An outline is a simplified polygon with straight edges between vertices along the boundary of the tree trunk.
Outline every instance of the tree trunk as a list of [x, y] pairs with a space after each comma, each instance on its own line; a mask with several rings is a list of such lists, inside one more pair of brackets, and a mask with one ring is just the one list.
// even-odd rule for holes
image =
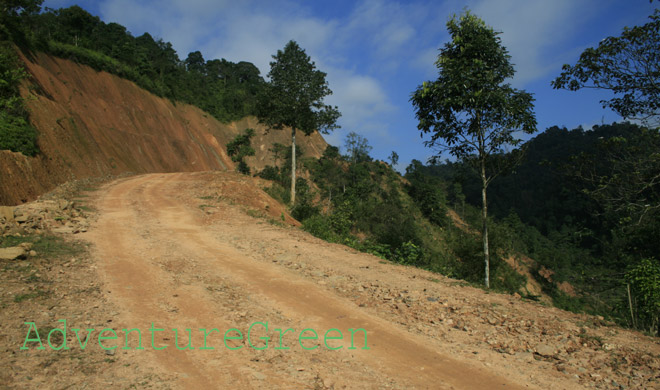
[[292, 164], [291, 171], [292, 169], [291, 176], [291, 206], [295, 205], [295, 199], [296, 191], [295, 193], [296, 181], [296, 129], [292, 127]]
[[488, 236], [487, 213], [487, 197], [486, 193], [487, 189], [487, 181], [485, 169], [485, 160], [482, 158], [481, 165], [482, 191], [482, 228], [483, 244], [483, 248], [485, 267], [485, 284], [486, 288], [490, 288], [489, 269], [489, 245]]
[[482, 130], [478, 134], [479, 148], [480, 170], [482, 182], [482, 229], [483, 249], [485, 268], [485, 284], [486, 288], [490, 288], [489, 268], [489, 247], [488, 236], [487, 213], [487, 190], [488, 180], [486, 174], [486, 155], [485, 136]]
[[635, 319], [633, 308], [631, 293], [630, 288], [630, 284], [627, 284], [628, 301], [629, 305], [630, 313], [631, 317], [632, 325], [634, 329], [637, 329], [637, 325]]

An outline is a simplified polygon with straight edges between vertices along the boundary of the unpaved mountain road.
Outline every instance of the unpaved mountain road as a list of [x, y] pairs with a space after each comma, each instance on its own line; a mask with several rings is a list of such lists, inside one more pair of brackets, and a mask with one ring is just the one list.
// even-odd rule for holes
[[[391, 264], [339, 245], [325, 243], [293, 227], [281, 226], [257, 215], [272, 206], [258, 203], [263, 195], [250, 179], [228, 173], [181, 173], [145, 175], [122, 179], [104, 186], [96, 195], [97, 219], [83, 237], [91, 242], [106, 300], [119, 309], [109, 326], [117, 332], [117, 339], [104, 340], [106, 346], [119, 346], [114, 353], [126, 361], [152, 369], [171, 388], [315, 388], [488, 389], [581, 388], [586, 384], [610, 386], [609, 372], [589, 367], [576, 352], [577, 361], [562, 360], [567, 368], [556, 368], [557, 362], [570, 348], [553, 344], [553, 340], [583, 332], [566, 313], [502, 295], [488, 294], [473, 288], [456, 286], [456, 282], [421, 270]], [[550, 352], [534, 351], [531, 339], [549, 344]], [[138, 350], [137, 330], [132, 333], [121, 329], [139, 329], [143, 350]], [[657, 359], [657, 342], [649, 357]], [[235, 202], [246, 197], [250, 207]], [[499, 340], [502, 350], [492, 344], [487, 340]], [[554, 320], [559, 326], [545, 325]]]
[[[184, 388], [262, 387], [314, 387], [316, 382], [355, 388], [381, 388], [389, 386], [404, 388], [463, 388], [467, 389], [524, 388], [491, 371], [453, 358], [432, 341], [409, 333], [405, 328], [367, 312], [352, 302], [329, 291], [325, 287], [267, 259], [254, 259], [226, 243], [204, 219], [204, 212], [181, 201], [182, 189], [190, 186], [191, 176], [183, 174], [141, 176], [126, 180], [109, 187], [99, 200], [100, 217], [93, 235], [106, 280], [107, 289], [124, 312], [126, 328], [142, 328], [144, 333], [153, 322], [169, 340], [156, 340], [156, 348], [169, 343], [168, 349], [156, 351], [146, 345], [143, 358], [152, 359], [166, 371], [177, 373]], [[261, 324], [256, 325], [251, 339], [257, 349], [266, 346], [258, 337], [271, 336], [268, 349], [260, 351], [235, 341], [236, 346], [243, 345], [242, 350], [229, 350], [224, 346], [222, 334], [227, 330], [238, 327], [246, 338], [248, 326], [257, 321], [268, 323], [269, 331]], [[257, 242], [264, 242], [263, 230], [274, 230], [271, 226], [254, 223], [252, 227], [231, 228], [236, 216], [229, 214], [220, 221], [223, 230], [233, 231]], [[193, 350], [180, 351], [175, 348], [169, 327], [179, 329], [179, 345], [186, 346], [185, 329], [191, 329]], [[306, 349], [318, 345], [314, 351], [303, 349], [298, 340], [299, 331], [313, 328], [319, 335], [319, 340], [303, 340]], [[323, 339], [327, 329], [340, 329], [345, 341], [327, 340], [331, 348], [344, 347], [336, 351], [328, 350]], [[369, 350], [364, 350], [364, 332], [355, 332], [355, 349], [350, 350], [350, 328], [366, 329]], [[221, 330], [208, 336], [208, 347], [215, 345], [215, 350], [200, 350], [204, 343], [200, 328]], [[296, 251], [303, 244], [289, 238], [289, 249], [280, 241], [280, 250]], [[289, 350], [267, 350], [280, 346], [278, 329], [294, 329], [283, 335], [282, 347]], [[254, 362], [279, 360], [280, 364], [254, 364]], [[331, 332], [328, 337], [339, 337], [339, 332]]]

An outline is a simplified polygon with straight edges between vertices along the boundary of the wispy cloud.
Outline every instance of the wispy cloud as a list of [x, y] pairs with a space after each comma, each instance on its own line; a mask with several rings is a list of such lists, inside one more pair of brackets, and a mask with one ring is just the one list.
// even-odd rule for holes
[[574, 23], [567, 23], [567, 15], [578, 15], [585, 19], [589, 13], [585, 11], [590, 7], [598, 5], [590, 1], [570, 0], [555, 0], [551, 1], [537, 0], [528, 0], [523, 2], [515, 0], [502, 0], [498, 1], [482, 0], [474, 4], [473, 11], [497, 31], [501, 32], [502, 43], [509, 51], [516, 69], [515, 84], [521, 86], [560, 68], [567, 59], [557, 51], [573, 33], [578, 25], [577, 19]]
[[[593, 39], [581, 39], [592, 30], [603, 32], [605, 27], [595, 24], [596, 19], [607, 23], [620, 18], [616, 13], [627, 14], [631, 24], [639, 13], [649, 14], [646, 9], [633, 12], [613, 0], [442, 0], [362, 0], [332, 4], [295, 0], [143, 0], [45, 0], [45, 6], [62, 7], [77, 4], [99, 15], [105, 22], [117, 22], [125, 26], [136, 36], [146, 32], [172, 43], [183, 60], [190, 51], [200, 50], [206, 59], [223, 58], [232, 61], [248, 61], [254, 63], [264, 76], [269, 72], [271, 57], [291, 39], [296, 40], [328, 76], [330, 87], [334, 92], [326, 101], [338, 106], [343, 115], [340, 121], [344, 129], [326, 138], [337, 146], [346, 132], [355, 131], [369, 138], [376, 150], [399, 151], [403, 160], [428, 153], [420, 141], [413, 110], [408, 98], [418, 84], [437, 77], [436, 59], [439, 50], [449, 39], [445, 24], [453, 14], [459, 14], [467, 7], [501, 34], [503, 45], [509, 50], [517, 72], [512, 84], [533, 92], [546, 109], [536, 111], [548, 122], [567, 117], [566, 98], [549, 89], [549, 79], [588, 45], [593, 45]], [[574, 117], [594, 117], [575, 107]], [[584, 106], [577, 97], [570, 106]], [[404, 149], [415, 150], [407, 155]], [[579, 119], [582, 124], [589, 119]]]
[[[303, 7], [286, 1], [272, 2], [253, 1], [232, 3], [209, 0], [176, 0], [153, 2], [135, 2], [128, 0], [106, 0], [101, 3], [102, 16], [106, 20], [115, 20], [125, 25], [135, 34], [142, 34], [142, 29], [173, 43], [183, 60], [189, 51], [201, 50], [206, 59], [223, 58], [234, 61], [248, 61], [254, 63], [264, 76], [269, 72], [272, 56], [290, 40], [296, 40], [316, 62], [318, 68], [328, 73], [328, 81], [334, 94], [327, 99], [328, 103], [338, 106], [342, 113], [341, 124], [348, 129], [381, 137], [387, 137], [387, 126], [380, 119], [386, 112], [395, 112], [395, 107], [389, 100], [380, 80], [359, 70], [361, 63], [348, 61], [356, 36], [367, 38], [368, 44], [376, 44], [376, 52], [383, 57], [396, 57], [396, 52], [416, 34], [414, 28], [402, 18], [392, 21], [392, 17], [400, 13], [401, 7], [392, 2], [367, 0], [342, 19], [321, 19]], [[363, 19], [366, 23], [358, 25], [357, 19]]]

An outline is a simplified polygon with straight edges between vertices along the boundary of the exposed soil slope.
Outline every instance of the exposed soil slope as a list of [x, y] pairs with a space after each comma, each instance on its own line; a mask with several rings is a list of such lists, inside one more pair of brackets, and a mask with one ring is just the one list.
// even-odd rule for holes
[[[253, 117], [230, 124], [222, 124], [198, 108], [184, 104], [177, 104], [155, 96], [131, 82], [104, 72], [98, 72], [89, 67], [36, 52], [30, 59], [20, 55], [32, 77], [22, 92], [31, 113], [31, 121], [39, 133], [38, 143], [42, 153], [32, 159], [16, 153], [0, 150], [0, 204], [16, 204], [30, 200], [69, 180], [120, 174], [126, 172], [140, 173], [221, 170], [234, 170], [234, 165], [226, 153], [226, 143], [249, 126], [257, 132], [254, 144], [257, 155], [246, 161], [254, 168], [260, 169], [267, 164], [273, 164], [268, 148], [275, 142], [290, 145], [290, 134], [287, 130], [267, 132]], [[307, 156], [320, 157], [327, 143], [316, 133], [309, 137], [297, 137]]]

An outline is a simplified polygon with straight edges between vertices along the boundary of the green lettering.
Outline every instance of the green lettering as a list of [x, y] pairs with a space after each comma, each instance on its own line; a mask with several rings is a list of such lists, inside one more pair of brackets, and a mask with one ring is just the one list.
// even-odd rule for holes
[[[42, 343], [35, 323], [33, 322], [25, 322], [24, 324], [28, 325], [29, 327], [24, 343], [24, 345], [19, 349], [22, 350], [27, 350], [30, 348], [26, 347], [27, 342], [38, 342], [40, 346], [36, 348], [43, 351], [45, 348]], [[36, 339], [34, 338], [29, 338], [32, 329], [34, 329], [34, 331], [36, 335]]]
[[81, 350], [85, 350], [87, 344], [91, 334], [95, 329], [91, 328], [86, 330], [88, 333], [84, 343], [84, 345], [81, 341], [79, 337], [79, 333], [80, 329], [78, 328], [72, 328], [72, 329], [76, 335], [76, 337], [78, 341], [80, 346], [81, 346]]
[[[116, 345], [112, 347], [105, 347], [102, 342], [102, 341], [107, 340], [115, 340], [117, 339], [117, 335], [115, 331], [113, 329], [109, 328], [105, 328], [99, 333], [98, 340], [99, 345], [102, 349], [107, 350], [112, 350], [117, 348], [117, 346]], [[110, 332], [114, 335], [112, 336], [102, 336], [103, 332], [104, 334], [106, 332]]]
[[[299, 336], [299, 343], [302, 348], [306, 350], [313, 350], [319, 347], [318, 346], [318, 345], [313, 346], [315, 347], [307, 348], [303, 345], [302, 340], [316, 340], [318, 339], [318, 335], [316, 331], [310, 328], [309, 328], [302, 330]], [[310, 336], [308, 337], [303, 335], [306, 331], [311, 331], [314, 335], [315, 336]]]
[[125, 328], [121, 330], [125, 333], [125, 347], [121, 349], [127, 350], [131, 349], [128, 344], [128, 336], [131, 332], [136, 331], [137, 331], [138, 335], [138, 346], [135, 350], [145, 350], [142, 346], [141, 339], [141, 330], [138, 328], [134, 328], [129, 330]]
[[[327, 343], [327, 339], [334, 340], [341, 340], [343, 339], [343, 335], [340, 330], [335, 328], [331, 328], [325, 333], [324, 338], [324, 343], [326, 347], [327, 348], [331, 350], [338, 350], [344, 347], [341, 345], [338, 347], [330, 347]], [[331, 331], [338, 332], [340, 336], [336, 337], [329, 337], [328, 335]]]
[[172, 329], [175, 333], [175, 345], [177, 349], [182, 350], [192, 350], [194, 349], [191, 344], [192, 342], [191, 333], [191, 329], [189, 328], [186, 329], [188, 333], [188, 344], [184, 347], [183, 348], [179, 347], [178, 342], [178, 328], [174, 328]]
[[282, 346], [283, 340], [283, 335], [287, 333], [288, 332], [294, 332], [294, 329], [290, 328], [286, 329], [283, 333], [281, 328], [277, 328], [279, 329], [275, 329], [275, 331], [279, 331], [280, 335], [279, 339], [280, 341], [279, 347], [275, 347], [275, 349], [280, 350], [287, 350], [291, 348], [289, 347], [284, 347]]
[[154, 324], [153, 321], [150, 329], [151, 335], [151, 344], [153, 349], [156, 350], [162, 350], [168, 347], [166, 346], [168, 345], [159, 348], [155, 347], [155, 337], [154, 332], [159, 331], [164, 331], [164, 329], [162, 329], [154, 328]]
[[256, 347], [251, 343], [251, 339], [250, 336], [252, 328], [257, 324], [259, 324], [265, 327], [265, 331], [268, 332], [268, 323], [259, 322], [255, 322], [250, 325], [250, 326], [248, 330], [248, 343], [253, 349], [258, 350], [263, 350], [268, 348], [268, 342], [271, 338], [267, 336], [263, 336], [258, 339], [263, 340], [265, 340], [266, 344], [262, 347]]
[[[243, 340], [243, 336], [241, 332], [237, 329], [236, 328], [232, 328], [232, 329], [227, 330], [224, 335], [224, 343], [226, 348], [232, 350], [237, 350], [243, 348], [243, 344], [237, 347], [231, 347], [227, 344], [227, 340]], [[237, 337], [228, 337], [228, 334], [233, 331], [238, 332], [239, 336]]]
[[[69, 349], [66, 345], [66, 319], [60, 319], [62, 320], [58, 320], [58, 322], [63, 322], [64, 324], [63, 329], [59, 328], [55, 328], [51, 330], [48, 334], [47, 340], [48, 344], [52, 350], [54, 350], [58, 351], [62, 349], [68, 350]], [[53, 332], [58, 332], [62, 334], [63, 341], [61, 345], [57, 348], [53, 347], [50, 340]]]
[[220, 331], [216, 328], [211, 329], [210, 332], [207, 333], [206, 328], [200, 328], [199, 330], [204, 332], [204, 346], [201, 348], [198, 349], [203, 350], [214, 350], [214, 347], [207, 347], [206, 340], [207, 340], [207, 336], [215, 331], [215, 332], [219, 332]]
[[348, 330], [351, 331], [351, 347], [347, 348], [349, 349], [357, 349], [354, 345], [354, 334], [359, 331], [365, 332], [364, 333], [364, 346], [361, 350], [367, 350], [371, 349], [367, 346], [367, 334], [366, 330], [362, 328], [354, 329], [352, 329], [352, 328]]

